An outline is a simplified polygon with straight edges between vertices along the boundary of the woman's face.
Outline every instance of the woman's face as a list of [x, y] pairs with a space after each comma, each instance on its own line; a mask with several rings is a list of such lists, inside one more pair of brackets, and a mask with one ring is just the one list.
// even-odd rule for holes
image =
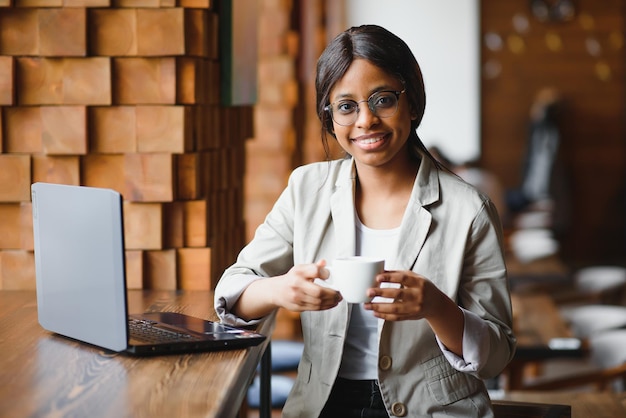
[[358, 102], [359, 110], [355, 122], [348, 126], [343, 126], [333, 121], [334, 133], [340, 145], [344, 150], [355, 158], [358, 166], [362, 165], [383, 168], [402, 167], [405, 162], [409, 160], [409, 154], [406, 148], [411, 126], [411, 114], [406, 93], [399, 94], [397, 111], [390, 117], [378, 117], [369, 109], [367, 101], [374, 93], [385, 91], [403, 91], [402, 83], [365, 59], [355, 59], [343, 77], [335, 84], [330, 93], [330, 102], [334, 104], [343, 100]]

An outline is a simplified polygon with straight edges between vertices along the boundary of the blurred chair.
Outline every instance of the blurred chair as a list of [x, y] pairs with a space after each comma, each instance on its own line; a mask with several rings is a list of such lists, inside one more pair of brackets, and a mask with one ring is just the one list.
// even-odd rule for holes
[[621, 367], [623, 371], [621, 375], [621, 381], [618, 381], [614, 388], [615, 391], [626, 391], [626, 329], [617, 329], [603, 332], [595, 335], [590, 339], [591, 355], [591, 359], [593, 363], [598, 365], [602, 368], [607, 369]]
[[577, 338], [587, 338], [596, 333], [613, 329], [626, 328], [626, 306], [606, 305], [593, 304], [593, 305], [572, 306], [572, 307], [565, 306], [560, 309], [560, 313], [564, 320], [568, 322], [572, 331]]
[[524, 263], [528, 263], [535, 260], [557, 255], [560, 246], [553, 233], [550, 229], [544, 228], [531, 228], [529, 229], [520, 229], [511, 233], [509, 240], [511, 249], [517, 259]]
[[553, 295], [557, 304], [591, 304], [595, 303], [604, 304], [623, 305], [626, 301], [626, 267], [618, 266], [602, 265], [604, 266], [591, 266], [580, 269], [574, 273], [573, 281], [574, 283], [573, 289], [555, 291]]

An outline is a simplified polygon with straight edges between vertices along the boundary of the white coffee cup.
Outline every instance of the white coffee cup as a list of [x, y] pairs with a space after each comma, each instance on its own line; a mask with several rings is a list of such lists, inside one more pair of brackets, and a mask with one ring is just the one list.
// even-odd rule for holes
[[331, 266], [326, 267], [330, 273], [330, 277], [326, 280], [326, 284], [340, 292], [344, 300], [350, 303], [361, 303], [368, 302], [372, 299], [367, 296], [367, 290], [375, 286], [375, 279], [378, 274], [384, 271], [384, 260], [375, 258], [359, 256], [353, 256], [349, 257], [339, 258], [333, 261]]

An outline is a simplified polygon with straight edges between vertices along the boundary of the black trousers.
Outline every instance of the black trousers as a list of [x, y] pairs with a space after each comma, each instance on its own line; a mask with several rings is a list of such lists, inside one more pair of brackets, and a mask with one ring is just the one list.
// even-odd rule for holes
[[378, 384], [376, 380], [350, 380], [341, 378], [337, 378], [332, 390], [329, 398], [319, 418], [335, 418], [339, 417], [346, 418], [389, 418], [383, 402]]

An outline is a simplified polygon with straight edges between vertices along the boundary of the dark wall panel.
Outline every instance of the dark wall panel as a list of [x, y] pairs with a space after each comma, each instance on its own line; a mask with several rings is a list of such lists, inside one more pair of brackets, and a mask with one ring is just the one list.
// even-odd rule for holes
[[[562, 133], [560, 162], [567, 185], [570, 219], [562, 237], [562, 258], [574, 265], [608, 262], [626, 263], [626, 204], [626, 180], [625, 41], [626, 0], [572, 0], [576, 11], [572, 19], [542, 21], [532, 14], [529, 0], [481, 0], [482, 121], [482, 165], [498, 175], [507, 189], [519, 186], [522, 161], [526, 147], [529, 111], [536, 93], [544, 87], [555, 87], [563, 96], [563, 107], [560, 120]], [[544, 1], [549, 8], [559, 2]]]

